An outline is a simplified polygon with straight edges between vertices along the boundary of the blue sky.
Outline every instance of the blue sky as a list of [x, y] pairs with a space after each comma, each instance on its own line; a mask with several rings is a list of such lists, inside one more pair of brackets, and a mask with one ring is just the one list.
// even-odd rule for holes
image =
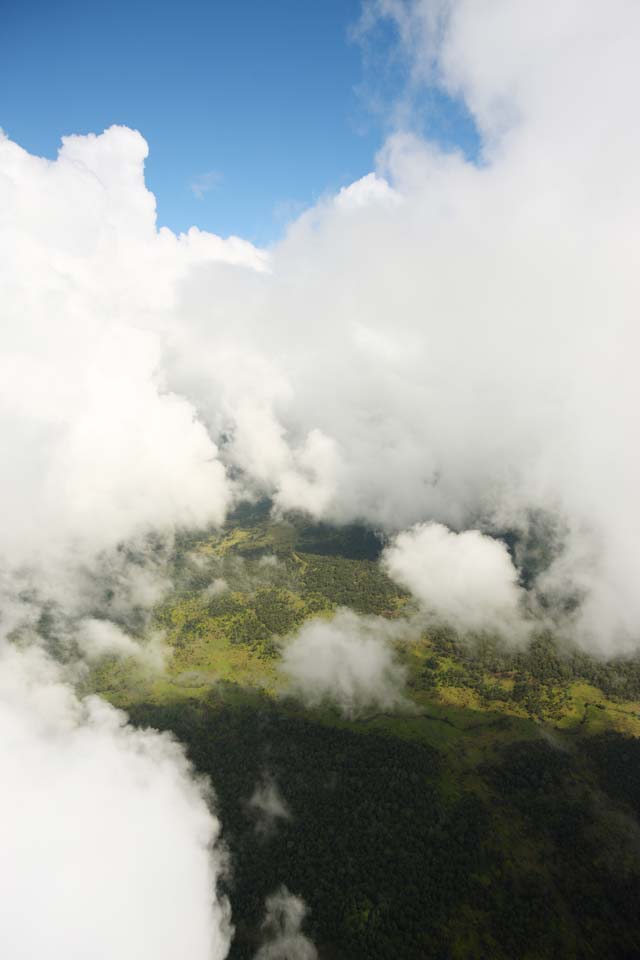
[[[262, 244], [276, 240], [287, 220], [328, 190], [334, 190], [372, 170], [374, 155], [388, 131], [383, 117], [369, 111], [366, 92], [372, 75], [363, 72], [362, 51], [349, 35], [360, 14], [361, 0], [212, 0], [154, 1], [10, 0], [3, 8], [3, 54], [0, 64], [0, 126], [29, 151], [54, 158], [62, 134], [98, 132], [115, 122], [139, 129], [150, 144], [146, 181], [157, 197], [159, 222], [181, 231], [194, 224], [224, 235], [235, 233]], [[473, 130], [458, 107], [430, 90], [426, 114], [429, 133], [447, 144], [460, 144], [472, 155], [475, 149]], [[402, 83], [401, 69], [375, 71], [376, 93], [391, 97]], [[385, 45], [393, 40], [382, 30], [376, 36], [376, 49], [383, 63]]]

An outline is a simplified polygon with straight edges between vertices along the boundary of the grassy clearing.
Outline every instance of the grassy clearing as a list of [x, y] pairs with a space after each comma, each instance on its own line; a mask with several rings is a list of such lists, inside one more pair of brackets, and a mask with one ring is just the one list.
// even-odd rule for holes
[[[374, 558], [377, 542], [352, 527], [343, 532], [295, 521], [271, 521], [262, 504], [253, 511], [245, 510], [222, 531], [186, 538], [177, 550], [173, 573], [176, 591], [155, 613], [151, 627], [162, 630], [170, 652], [163, 675], [154, 676], [134, 662], [106, 660], [93, 671], [86, 685], [123, 707], [149, 699], [158, 704], [212, 698], [215, 688], [230, 684], [239, 703], [257, 691], [279, 702], [287, 690], [278, 668], [281, 647], [288, 635], [310, 617], [329, 616], [341, 604], [364, 613], [396, 618], [412, 606], [407, 595], [388, 579]], [[599, 687], [582, 679], [557, 681], [565, 666], [548, 644], [540, 643], [530, 658], [503, 652], [484, 637], [471, 649], [446, 630], [434, 630], [397, 643], [397, 655], [407, 668], [409, 708], [393, 716], [377, 713], [349, 722], [332, 709], [305, 712], [323, 723], [347, 726], [352, 730], [382, 732], [401, 739], [429, 744], [451, 757], [472, 765], [513, 739], [538, 738], [545, 729], [562, 739], [596, 735], [608, 730], [640, 737], [640, 700], [610, 698]], [[221, 585], [218, 592], [210, 592], [214, 581]]]

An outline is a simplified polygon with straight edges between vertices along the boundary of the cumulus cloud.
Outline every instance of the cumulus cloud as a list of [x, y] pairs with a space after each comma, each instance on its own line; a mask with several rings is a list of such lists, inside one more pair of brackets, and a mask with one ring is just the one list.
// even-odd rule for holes
[[391, 642], [405, 632], [407, 626], [393, 623], [379, 617], [362, 617], [347, 609], [341, 609], [330, 619], [315, 619], [304, 624], [283, 650], [281, 668], [289, 682], [291, 691], [302, 697], [309, 705], [316, 706], [326, 700], [336, 704], [345, 715], [352, 717], [373, 706], [383, 709], [393, 709], [403, 704], [404, 668], [396, 662]]
[[60, 668], [36, 648], [21, 650], [7, 645], [0, 654], [0, 722], [3, 732], [0, 748], [3, 788], [0, 803], [0, 841], [3, 852], [0, 868], [0, 951], [4, 957], [27, 958], [44, 955], [58, 959], [85, 956], [100, 958], [172, 958], [183, 954], [203, 960], [221, 960], [226, 955], [231, 934], [226, 903], [215, 899], [216, 881], [226, 861], [217, 844], [220, 825], [209, 810], [209, 787], [195, 778], [182, 748], [168, 735], [129, 727], [125, 716], [97, 698], [78, 699], [63, 678]]
[[504, 544], [476, 530], [465, 531], [458, 534], [437, 523], [420, 524], [398, 535], [383, 553], [382, 561], [389, 575], [418, 599], [425, 610], [452, 623], [463, 631], [502, 630], [508, 634], [521, 634], [524, 627], [523, 608], [524, 594], [518, 583], [518, 574]]
[[262, 928], [265, 941], [255, 956], [255, 960], [317, 960], [317, 951], [314, 945], [302, 932], [302, 925], [308, 912], [305, 902], [302, 898], [293, 894], [284, 886], [265, 899], [266, 913]]
[[365, 208], [369, 206], [378, 204], [387, 205], [394, 205], [401, 202], [402, 198], [389, 184], [383, 177], [378, 176], [374, 173], [370, 173], [359, 180], [341, 189], [335, 199], [335, 205], [342, 210]]
[[101, 136], [65, 137], [56, 162], [31, 157], [5, 137], [0, 138], [0, 196], [6, 215], [0, 230], [1, 278], [4, 305], [0, 386], [0, 429], [12, 470], [4, 472], [0, 490], [7, 520], [3, 527], [0, 554], [25, 563], [58, 559], [65, 550], [86, 556], [153, 529], [204, 525], [222, 520], [232, 494], [215, 442], [190, 398], [171, 390], [162, 367], [167, 344], [166, 322], [183, 275], [204, 263], [259, 272], [265, 265], [264, 256], [248, 243], [230, 237], [229, 241], [195, 230], [179, 237], [155, 227], [155, 200], [144, 185], [143, 163], [148, 149], [140, 134], [115, 126]]
[[26, 562], [70, 551], [88, 554], [150, 529], [216, 524], [239, 495], [271, 495], [279, 510], [302, 510], [328, 521], [363, 520], [391, 534], [425, 520], [488, 533], [508, 529], [527, 537], [531, 515], [543, 511], [558, 517], [565, 532], [562, 560], [546, 576], [547, 597], [568, 592], [582, 600], [572, 627], [580, 640], [614, 650], [638, 642], [640, 605], [634, 579], [640, 562], [639, 456], [632, 440], [639, 397], [636, 374], [638, 281], [634, 253], [640, 138], [630, 122], [638, 69], [633, 40], [639, 27], [636, 6], [621, 0], [608, 7], [562, 1], [547, 15], [539, 5], [380, 0], [367, 6], [368, 22], [394, 23], [414, 92], [427, 81], [465, 102], [480, 134], [481, 160], [478, 165], [404, 130], [388, 137], [370, 174], [302, 214], [268, 254], [235, 237], [225, 239], [194, 229], [179, 237], [156, 225], [154, 199], [144, 185], [145, 141], [133, 131], [115, 127], [98, 136], [65, 138], [56, 162], [34, 158], [5, 138], [0, 145], [0, 197], [5, 213], [0, 231], [0, 274], [4, 295], [0, 420], [10, 470], [0, 480], [8, 521], [1, 535], [0, 554]]

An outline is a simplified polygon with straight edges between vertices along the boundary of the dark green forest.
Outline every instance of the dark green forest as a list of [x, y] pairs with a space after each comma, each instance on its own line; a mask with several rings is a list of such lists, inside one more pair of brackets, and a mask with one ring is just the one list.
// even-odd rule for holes
[[[447, 769], [447, 762], [434, 748], [389, 736], [345, 730], [292, 715], [258, 699], [255, 704], [232, 707], [202, 703], [172, 707], [141, 704], [131, 711], [134, 722], [172, 731], [185, 743], [198, 770], [211, 775], [233, 867], [222, 888], [230, 895], [237, 932], [230, 957], [249, 960], [255, 950], [265, 896], [284, 881], [312, 908], [307, 930], [324, 956], [337, 958], [556, 957], [633, 958], [640, 955], [640, 830], [631, 818], [638, 805], [639, 741], [610, 733], [586, 743], [576, 753], [566, 753], [542, 740], [511, 743], [473, 775]], [[265, 768], [275, 777], [294, 816], [260, 838], [244, 805]]]

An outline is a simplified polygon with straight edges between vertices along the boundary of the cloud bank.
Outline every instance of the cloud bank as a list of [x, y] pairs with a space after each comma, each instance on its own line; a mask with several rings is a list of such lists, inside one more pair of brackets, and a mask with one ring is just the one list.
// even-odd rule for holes
[[536, 5], [526, 3], [380, 2], [368, 5], [369, 19], [395, 23], [414, 91], [427, 80], [464, 101], [479, 131], [482, 159], [476, 165], [405, 130], [389, 137], [371, 174], [301, 215], [271, 252], [193, 229], [180, 237], [156, 225], [154, 198], [144, 186], [145, 142], [139, 134], [117, 126], [98, 136], [66, 138], [55, 163], [30, 156], [6, 138], [0, 143], [0, 198], [5, 212], [0, 237], [3, 316], [0, 423], [10, 469], [0, 480], [7, 517], [0, 552], [9, 561], [44, 565], [60, 553], [88, 555], [150, 530], [213, 524], [244, 494], [269, 494], [279, 508], [302, 510], [329, 521], [363, 520], [392, 534], [425, 520], [488, 533], [510, 529], [526, 537], [532, 516], [544, 512], [558, 517], [565, 532], [559, 555], [540, 583], [548, 596], [579, 596], [581, 606], [570, 627], [582, 643], [610, 651], [634, 647], [640, 635], [640, 511], [636, 502], [640, 465], [635, 437], [638, 276], [635, 245], [640, 137], [632, 122], [638, 76], [636, 49], [640, 13], [632, 2]]

